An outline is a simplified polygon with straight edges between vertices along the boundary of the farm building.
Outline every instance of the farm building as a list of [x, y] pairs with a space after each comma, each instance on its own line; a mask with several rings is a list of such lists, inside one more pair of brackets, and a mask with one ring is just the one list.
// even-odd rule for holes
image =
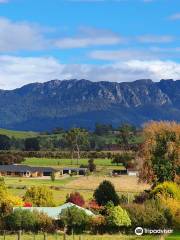
[[112, 176], [126, 175], [131, 176], [138, 176], [138, 170], [134, 169], [124, 169], [118, 170], [120, 169], [114, 169], [116, 170], [112, 170], [111, 175]]
[[37, 211], [45, 213], [50, 217], [54, 219], [54, 220], [58, 220], [59, 218], [59, 216], [63, 210], [68, 208], [75, 207], [76, 207], [84, 211], [87, 215], [92, 216], [94, 215], [90, 210], [80, 207], [72, 203], [65, 203], [64, 205], [56, 207], [15, 207], [14, 206], [13, 211], [16, 209], [20, 209], [33, 211]]
[[125, 169], [116, 169], [112, 170], [112, 171], [111, 175], [114, 176], [123, 175], [127, 175], [127, 170]]
[[86, 174], [88, 170], [87, 168], [72, 168], [67, 167], [62, 169], [61, 168], [61, 173], [62, 175], [66, 174], [70, 174], [69, 175], [71, 174], [80, 175], [86, 175]]
[[59, 174], [60, 176], [60, 172], [58, 170], [48, 167], [33, 167], [25, 165], [17, 165], [13, 164], [15, 165], [0, 165], [0, 176], [5, 176], [22, 177], [36, 177], [51, 176], [52, 174], [53, 173], [58, 175]]
[[138, 170], [134, 169], [127, 169], [127, 174], [130, 176], [138, 176]]

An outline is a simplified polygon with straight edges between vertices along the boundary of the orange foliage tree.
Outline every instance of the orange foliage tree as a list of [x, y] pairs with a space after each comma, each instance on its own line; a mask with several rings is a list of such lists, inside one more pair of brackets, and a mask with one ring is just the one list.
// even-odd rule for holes
[[158, 122], [153, 121], [148, 123], [144, 126], [143, 132], [144, 142], [140, 151], [139, 170], [139, 177], [140, 181], [148, 182], [155, 185], [159, 182], [170, 181], [174, 181], [178, 180], [179, 176], [180, 162], [180, 124], [173, 122], [162, 121]]

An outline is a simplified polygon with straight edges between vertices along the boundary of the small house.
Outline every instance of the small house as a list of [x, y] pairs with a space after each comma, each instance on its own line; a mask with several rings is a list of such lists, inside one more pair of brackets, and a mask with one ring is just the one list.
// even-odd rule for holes
[[52, 174], [53, 173], [57, 175], [60, 175], [60, 172], [57, 170], [53, 168], [49, 167], [33, 167], [25, 165], [11, 164], [13, 165], [0, 165], [0, 176], [4, 176], [21, 177], [36, 177], [51, 176]]

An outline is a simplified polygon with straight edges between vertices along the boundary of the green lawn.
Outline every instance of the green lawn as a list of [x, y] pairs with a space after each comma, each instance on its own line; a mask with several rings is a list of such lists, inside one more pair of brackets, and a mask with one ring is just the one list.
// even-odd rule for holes
[[[160, 237], [158, 236], [143, 236], [139, 237], [134, 235], [124, 235], [118, 234], [120, 235], [85, 235], [77, 236], [79, 235], [71, 236], [66, 236], [66, 240], [136, 240], [140, 239], [141, 240], [160, 240]], [[39, 234], [40, 235], [34, 235], [36, 236], [29, 234], [30, 235], [26, 234], [24, 235], [22, 235], [21, 240], [44, 240], [44, 236]], [[48, 234], [50, 235], [47, 235], [47, 240], [64, 240], [65, 238], [61, 235], [55, 235], [57, 234], [52, 235]], [[8, 240], [13, 240], [17, 239], [17, 235], [7, 235], [5, 239]], [[0, 236], [0, 240], [4, 240], [3, 236]]]

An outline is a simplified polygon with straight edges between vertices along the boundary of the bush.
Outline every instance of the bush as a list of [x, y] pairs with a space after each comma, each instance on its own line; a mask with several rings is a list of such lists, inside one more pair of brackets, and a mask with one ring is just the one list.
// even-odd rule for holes
[[90, 172], [94, 172], [96, 170], [96, 166], [94, 162], [94, 159], [92, 158], [91, 157], [88, 161], [88, 169]]
[[180, 201], [170, 198], [161, 198], [162, 204], [168, 208], [172, 216], [172, 223], [173, 229], [178, 230], [180, 230]]
[[158, 228], [171, 227], [172, 225], [172, 216], [169, 210], [161, 205], [157, 200], [150, 200], [152, 201], [148, 201], [143, 204], [135, 204], [135, 203], [124, 206], [127, 211], [129, 214], [132, 224], [132, 225], [134, 228], [139, 226], [149, 228]]
[[35, 225], [35, 230], [38, 231], [50, 232], [54, 232], [56, 228], [56, 224], [55, 226], [53, 219], [49, 217], [46, 213], [35, 211], [34, 210], [33, 214], [36, 220]]
[[96, 216], [93, 216], [90, 220], [90, 228], [92, 233], [97, 234], [104, 234], [102, 233], [106, 232], [106, 220], [104, 216], [100, 215]]
[[27, 209], [28, 210], [20, 209], [21, 208], [15, 210], [15, 211], [8, 215], [4, 217], [5, 224], [7, 229], [15, 231], [19, 230], [30, 231], [34, 232], [35, 230], [36, 232], [39, 231], [52, 232], [55, 230], [55, 226], [52, 219], [46, 214], [42, 212], [35, 211], [31, 212], [31, 211]]
[[118, 230], [122, 227], [127, 227], [131, 225], [131, 221], [126, 210], [123, 209], [119, 206], [115, 206], [111, 205], [113, 206], [108, 207], [107, 212], [107, 218], [106, 216], [107, 226], [111, 229]]
[[85, 202], [83, 197], [82, 194], [81, 196], [79, 192], [76, 192], [72, 193], [68, 196], [67, 197], [66, 202], [70, 202], [77, 205], [81, 207], [84, 206]]
[[151, 196], [154, 197], [159, 197], [157, 196], [161, 197], [162, 196], [166, 198], [170, 198], [168, 197], [178, 200], [180, 200], [180, 186], [177, 184], [173, 182], [163, 182], [165, 183], [158, 184], [151, 192]]
[[6, 217], [5, 216], [5, 221], [7, 229], [15, 231], [20, 230], [30, 231], [34, 231], [36, 223], [36, 220], [34, 214], [30, 211], [28, 210], [16, 209], [14, 212]]
[[138, 195], [135, 196], [134, 202], [137, 203], [141, 204], [145, 202], [145, 201], [149, 199], [150, 195], [149, 197], [149, 192], [145, 191], [143, 192], [142, 192]]
[[98, 187], [95, 191], [94, 193], [94, 197], [96, 201], [99, 205], [105, 206], [108, 202], [112, 202], [114, 205], [118, 205], [119, 203], [119, 197], [116, 192], [114, 186], [110, 181], [104, 180]]
[[82, 233], [88, 226], [90, 221], [90, 217], [85, 213], [85, 211], [78, 208], [74, 206], [73, 207], [67, 208], [63, 210], [62, 211], [60, 215], [60, 221], [62, 222], [63, 226], [66, 226], [68, 231], [68, 233], [72, 233], [72, 231], [76, 233]]
[[99, 206], [97, 202], [93, 199], [91, 200], [87, 203], [87, 208], [88, 208], [95, 212], [98, 212], [102, 210], [102, 206]]
[[123, 193], [120, 197], [120, 204], [127, 204], [128, 202], [128, 197], [125, 195]]
[[55, 205], [52, 191], [47, 188], [48, 187], [41, 186], [35, 187], [37, 186], [33, 186], [27, 190], [24, 196], [24, 201], [26, 202], [30, 202], [34, 205], [32, 206], [40, 206], [51, 207]]

